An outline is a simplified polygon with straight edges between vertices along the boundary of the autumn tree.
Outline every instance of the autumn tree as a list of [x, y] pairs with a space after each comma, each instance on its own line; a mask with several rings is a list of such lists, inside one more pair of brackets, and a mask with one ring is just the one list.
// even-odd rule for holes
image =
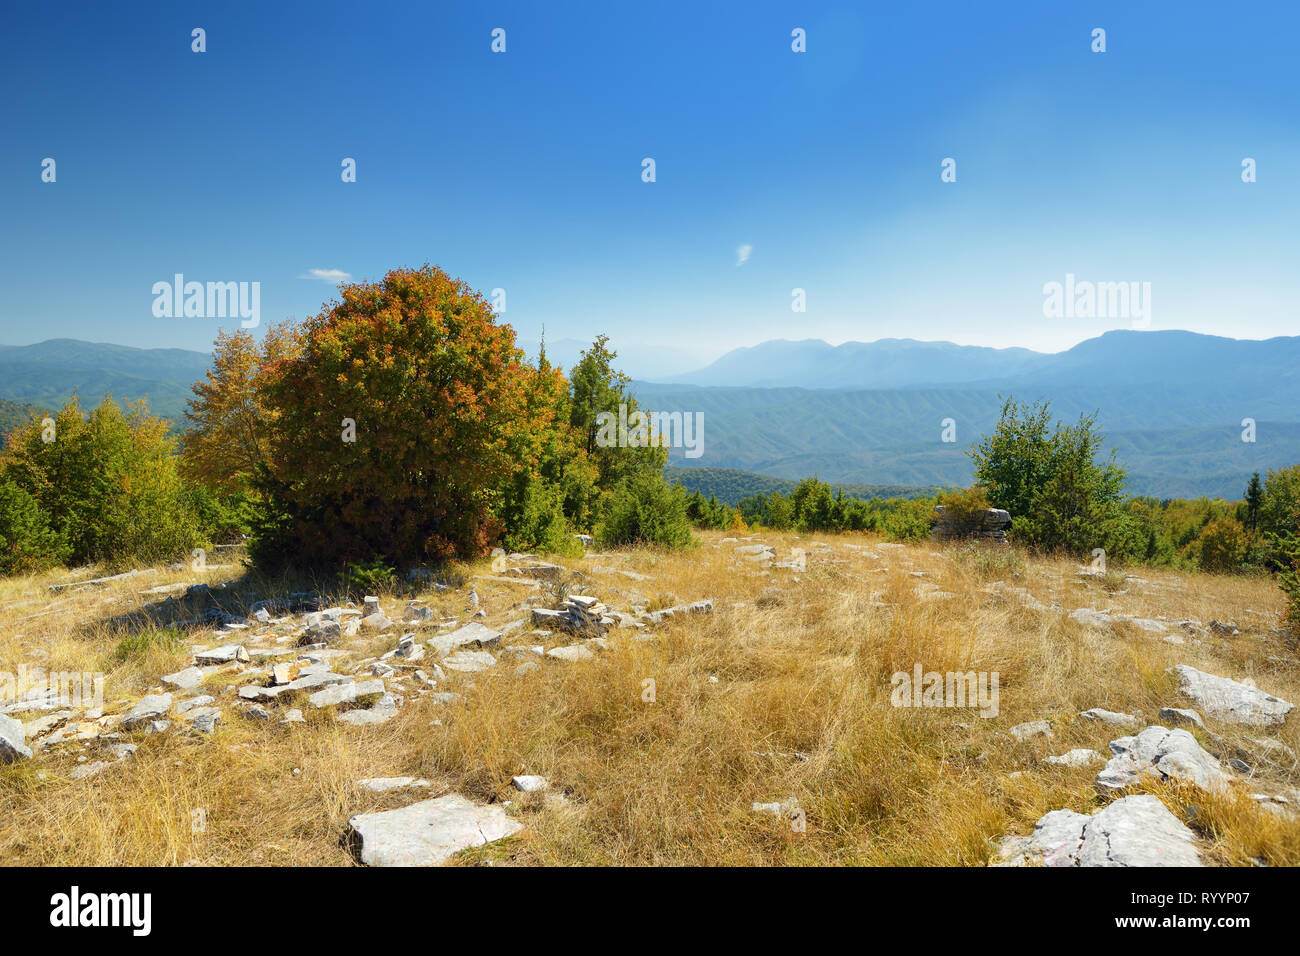
[[504, 487], [512, 476], [536, 473], [556, 410], [545, 388], [536, 388], [535, 370], [526, 367], [510, 326], [496, 323], [490, 304], [464, 283], [427, 264], [419, 269], [393, 269], [381, 281], [345, 285], [341, 297], [303, 325], [297, 350], [264, 368], [261, 390], [267, 411], [268, 454], [257, 483], [268, 501], [254, 553], [263, 564], [295, 562], [334, 566], [381, 557], [395, 563], [480, 554], [501, 535]]
[[268, 423], [271, 415], [258, 384], [264, 370], [297, 351], [297, 332], [289, 322], [269, 327], [259, 345], [249, 331], [220, 332], [214, 345], [213, 364], [203, 379], [192, 386], [194, 395], [184, 413], [190, 428], [181, 436], [182, 470], [186, 477], [217, 493], [237, 493], [248, 489], [259, 466], [265, 465], [269, 448]]

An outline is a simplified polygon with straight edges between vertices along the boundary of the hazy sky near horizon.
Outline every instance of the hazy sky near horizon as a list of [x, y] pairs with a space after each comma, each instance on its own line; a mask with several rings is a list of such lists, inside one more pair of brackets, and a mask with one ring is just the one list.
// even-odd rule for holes
[[[1036, 2], [879, 4], [177, 3], [21, 5], [7, 12], [0, 47], [6, 94], [0, 101], [0, 257], [6, 294], [0, 309], [0, 344], [68, 337], [147, 347], [209, 348], [218, 328], [238, 320], [154, 317], [152, 284], [171, 280], [260, 282], [262, 323], [315, 314], [335, 293], [334, 273], [375, 280], [391, 267], [434, 262], [483, 291], [506, 290], [506, 315], [530, 349], [544, 324], [548, 340], [611, 336], [615, 347], [651, 346], [704, 359], [768, 339], [868, 340], [901, 337], [1058, 351], [1130, 320], [1043, 317], [1044, 283], [1078, 280], [1150, 283], [1150, 329], [1180, 328], [1242, 338], [1300, 334], [1300, 94], [1295, 71], [1296, 4]], [[806, 290], [807, 312], [791, 312], [792, 288]], [[340, 181], [343, 158], [356, 159], [356, 183]], [[1106, 53], [1091, 52], [1093, 28], [1106, 29]], [[191, 52], [193, 27], [205, 29], [207, 52]], [[793, 28], [806, 29], [807, 52], [791, 51]], [[43, 158], [56, 159], [57, 181], [41, 182]], [[941, 182], [941, 162], [956, 159], [956, 182]], [[506, 53], [492, 53], [492, 31], [506, 29]], [[1241, 181], [1245, 157], [1257, 161], [1257, 182]], [[656, 182], [642, 182], [642, 158], [655, 159]]]

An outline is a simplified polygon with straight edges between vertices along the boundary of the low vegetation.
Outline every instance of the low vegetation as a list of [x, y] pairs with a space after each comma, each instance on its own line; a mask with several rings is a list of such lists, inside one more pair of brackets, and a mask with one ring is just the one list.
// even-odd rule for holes
[[[452, 792], [500, 805], [526, 826], [516, 837], [460, 855], [461, 864], [939, 865], [980, 866], [997, 859], [993, 841], [1005, 834], [1028, 834], [1043, 813], [1064, 807], [1089, 813], [1107, 802], [1092, 785], [1098, 767], [1052, 766], [1044, 757], [1082, 747], [1106, 755], [1109, 741], [1126, 732], [1078, 717], [1094, 706], [1156, 719], [1164, 706], [1187, 706], [1167, 669], [1180, 662], [1245, 680], [1288, 700], [1300, 699], [1296, 644], [1276, 628], [1282, 597], [1267, 578], [1151, 570], [1109, 593], [1074, 562], [1001, 548], [923, 543], [893, 548], [876, 535], [762, 535], [779, 557], [807, 548], [807, 571], [766, 570], [741, 560], [726, 532], [705, 531], [693, 552], [634, 547], [565, 561], [584, 575], [583, 590], [621, 607], [644, 595], [653, 607], [712, 596], [714, 615], [673, 619], [647, 635], [619, 628], [595, 659], [573, 664], [542, 657], [535, 671], [511, 673], [520, 657], [501, 651], [496, 671], [449, 676], [437, 686], [460, 700], [411, 693], [394, 719], [376, 727], [350, 728], [318, 711], [292, 727], [238, 712], [233, 687], [249, 682], [259, 666], [232, 664], [191, 693], [213, 694], [226, 713], [215, 733], [122, 734], [140, 749], [87, 781], [70, 779], [80, 755], [99, 760], [94, 744], [63, 744], [38, 761], [0, 766], [0, 859], [11, 865], [350, 865], [342, 838], [351, 816]], [[37, 658], [54, 669], [107, 671], [106, 714], [120, 713], [186, 661], [161, 634], [134, 639], [123, 656], [122, 616], [157, 596], [138, 593], [174, 581], [254, 587], [257, 597], [283, 596], [231, 565], [200, 572], [163, 570], [50, 598], [51, 575], [9, 579], [0, 589], [0, 671]], [[1295, 717], [1271, 731], [1210, 721], [1196, 739], [1222, 757], [1249, 751], [1254, 773], [1232, 793], [1214, 796], [1166, 783], [1143, 784], [1195, 832], [1208, 863], [1300, 865], [1300, 822], [1264, 810], [1244, 794], [1300, 786], [1295, 760], [1267, 761], [1253, 738], [1268, 736], [1295, 752], [1300, 744]], [[987, 720], [971, 709], [891, 707], [891, 676], [919, 662], [928, 670], [999, 671], [1000, 712]], [[487, 626], [498, 628], [528, 614], [521, 601], [557, 596], [504, 578], [484, 560], [456, 565], [465, 577], [454, 590], [416, 589], [440, 618], [465, 620], [466, 594], [476, 588]], [[1101, 629], [1080, 625], [1064, 612], [1091, 605], [1165, 621], [1180, 645], [1122, 623]], [[357, 785], [364, 777], [422, 777], [430, 787], [376, 794]], [[341, 671], [393, 645], [391, 636], [346, 642]], [[751, 807], [755, 803], [794, 803], [806, 814], [804, 831]], [[1050, 721], [1052, 737], [1016, 742], [1007, 729], [1040, 718]], [[551, 781], [550, 796], [516, 793], [509, 780], [526, 772]], [[1174, 621], [1235, 621], [1238, 635], [1202, 630], [1194, 639]], [[525, 627], [502, 640], [516, 648], [558, 640], [530, 635]], [[228, 639], [199, 628], [185, 635], [188, 646], [210, 646]], [[407, 598], [380, 594], [388, 610]]]

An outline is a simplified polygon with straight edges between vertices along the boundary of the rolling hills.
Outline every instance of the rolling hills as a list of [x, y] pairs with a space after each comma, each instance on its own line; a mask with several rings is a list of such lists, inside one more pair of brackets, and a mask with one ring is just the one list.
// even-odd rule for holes
[[[973, 474], [968, 448], [994, 427], [1006, 395], [1023, 401], [1050, 400], [1056, 417], [1068, 420], [1095, 411], [1117, 459], [1129, 470], [1129, 492], [1164, 497], [1239, 496], [1251, 473], [1300, 463], [1300, 336], [1251, 341], [1172, 331], [1112, 331], [1057, 354], [897, 340], [831, 346], [821, 341], [773, 342], [734, 351], [682, 381], [634, 382], [633, 391], [645, 409], [704, 413], [704, 456], [688, 460], [676, 449], [670, 462], [675, 468], [744, 471], [749, 477], [682, 478], [689, 488], [751, 490], [816, 474], [830, 483], [902, 490], [967, 485]], [[0, 425], [25, 419], [25, 406], [56, 408], [75, 391], [90, 405], [109, 392], [123, 400], [146, 396], [155, 412], [180, 424], [192, 383], [209, 367], [209, 354], [176, 349], [141, 349], [63, 339], [23, 347], [0, 346], [0, 412], [13, 411]], [[1245, 419], [1255, 421], [1255, 442], [1242, 441]], [[942, 441], [948, 419], [955, 434], [955, 441]]]

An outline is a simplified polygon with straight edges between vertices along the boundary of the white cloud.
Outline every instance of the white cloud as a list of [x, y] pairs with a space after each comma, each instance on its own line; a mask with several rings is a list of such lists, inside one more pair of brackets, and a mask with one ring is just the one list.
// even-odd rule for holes
[[743, 244], [737, 248], [737, 266], [743, 265], [749, 258], [753, 247], [749, 244]]
[[325, 269], [313, 268], [308, 270], [306, 274], [302, 275], [298, 278], [319, 280], [329, 282], [338, 282], [351, 278], [351, 274], [337, 269]]

